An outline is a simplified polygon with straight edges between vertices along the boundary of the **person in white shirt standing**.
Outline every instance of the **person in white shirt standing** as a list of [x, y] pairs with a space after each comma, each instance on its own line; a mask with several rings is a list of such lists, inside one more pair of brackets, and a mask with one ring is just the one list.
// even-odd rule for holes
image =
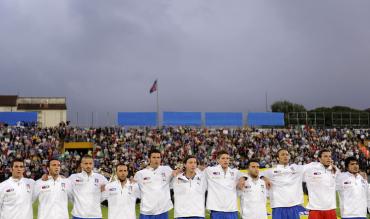
[[358, 160], [354, 157], [349, 157], [345, 159], [345, 165], [347, 172], [342, 173], [338, 175], [337, 180], [337, 190], [339, 193], [340, 202], [341, 218], [344, 219], [366, 219], [367, 215], [367, 204], [368, 182], [359, 174], [360, 172]]
[[139, 171], [135, 174], [134, 179], [138, 184], [140, 189], [141, 202], [140, 207], [140, 219], [168, 219], [168, 211], [173, 208], [173, 204], [171, 200], [170, 193], [170, 183], [175, 173], [169, 166], [161, 166], [161, 152], [156, 149], [152, 149], [149, 153], [149, 166], [144, 169]]
[[242, 175], [239, 170], [229, 167], [230, 157], [227, 151], [222, 150], [218, 152], [217, 157], [218, 165], [213, 167], [208, 167], [204, 170], [206, 175], [207, 183], [208, 194], [206, 208], [211, 211], [211, 219], [238, 219], [237, 192], [237, 188], [240, 179]]
[[23, 176], [25, 171], [24, 160], [20, 159], [14, 159], [11, 163], [12, 176], [0, 184], [0, 219], [33, 219], [32, 196], [34, 184], [34, 180], [25, 178]]
[[304, 166], [293, 164], [289, 165], [290, 155], [287, 149], [282, 148], [277, 151], [277, 159], [279, 163], [276, 167], [272, 168], [261, 173], [262, 176], [266, 177], [271, 181], [272, 185], [269, 191], [270, 202], [272, 210], [272, 219], [300, 219], [300, 212], [305, 211], [302, 205], [304, 201], [303, 188], [302, 184], [303, 180]]
[[241, 215], [243, 219], [267, 219], [266, 200], [267, 194], [267, 190], [266, 185], [264, 180], [260, 179], [259, 170], [259, 159], [250, 159], [247, 164], [248, 169], [248, 173], [245, 177], [244, 188], [238, 192], [241, 199]]
[[307, 186], [309, 202], [306, 208], [309, 209], [309, 219], [336, 219], [336, 178], [340, 171], [333, 164], [331, 156], [331, 151], [327, 149], [323, 149], [319, 151], [318, 156], [319, 162], [314, 162], [309, 165], [305, 170], [304, 176], [304, 180]]
[[101, 205], [102, 198], [102, 192], [105, 186], [108, 182], [106, 178], [103, 175], [93, 172], [93, 158], [89, 155], [84, 155], [81, 160], [81, 168], [83, 172], [71, 175], [69, 178], [72, 188], [73, 207], [72, 212], [73, 219], [102, 219]]
[[123, 163], [118, 163], [116, 167], [117, 180], [109, 183], [106, 185], [103, 193], [103, 197], [108, 200], [108, 219], [119, 219], [123, 218], [128, 219], [136, 219], [136, 201], [140, 196], [140, 191], [137, 183], [130, 182], [127, 178], [128, 174], [128, 169], [127, 165]]
[[185, 158], [184, 163], [185, 167], [185, 171], [177, 176], [172, 180], [172, 185], [174, 192], [174, 200], [175, 204], [174, 209], [174, 217], [178, 219], [188, 219], [205, 218], [205, 204], [206, 180], [202, 171], [197, 171], [197, 160], [195, 156], [190, 155]]
[[34, 189], [33, 198], [34, 200], [39, 199], [38, 212], [38, 219], [47, 219], [51, 218], [56, 219], [69, 219], [68, 206], [68, 200], [71, 194], [71, 186], [68, 179], [63, 178], [59, 175], [60, 173], [61, 165], [60, 161], [56, 159], [53, 159], [48, 162], [48, 170], [49, 174], [47, 180], [43, 180], [41, 179], [37, 180]]

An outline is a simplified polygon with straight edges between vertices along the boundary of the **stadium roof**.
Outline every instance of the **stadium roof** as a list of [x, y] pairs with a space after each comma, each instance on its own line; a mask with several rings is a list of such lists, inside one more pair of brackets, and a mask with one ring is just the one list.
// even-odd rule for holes
[[17, 100], [18, 96], [16, 95], [0, 95], [0, 106], [16, 106], [17, 104]]
[[20, 110], [65, 110], [67, 109], [66, 104], [18, 104], [17, 109]]

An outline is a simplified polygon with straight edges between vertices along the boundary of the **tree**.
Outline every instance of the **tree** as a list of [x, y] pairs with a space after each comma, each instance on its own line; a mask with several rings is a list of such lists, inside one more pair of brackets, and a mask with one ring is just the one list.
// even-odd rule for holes
[[306, 112], [306, 110], [304, 106], [300, 104], [294, 103], [292, 103], [286, 100], [282, 101], [277, 101], [272, 104], [271, 107], [272, 112], [281, 112], [285, 113], [294, 112]]

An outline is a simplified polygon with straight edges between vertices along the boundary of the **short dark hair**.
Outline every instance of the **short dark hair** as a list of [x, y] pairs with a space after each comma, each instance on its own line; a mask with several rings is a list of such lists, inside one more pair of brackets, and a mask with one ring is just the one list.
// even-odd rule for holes
[[351, 161], [353, 161], [357, 162], [357, 165], [359, 163], [357, 158], [353, 156], [349, 156], [351, 157], [347, 157], [345, 160], [345, 167], [347, 171], [349, 166], [349, 165]]
[[11, 167], [12, 169], [14, 167], [14, 163], [19, 162], [24, 164], [24, 159], [22, 158], [15, 158], [11, 163]]
[[87, 154], [86, 154], [81, 158], [81, 162], [83, 159], [93, 159], [93, 157], [91, 155]]
[[184, 164], [186, 164], [189, 159], [194, 159], [192, 158], [196, 159], [197, 162], [197, 160], [196, 156], [192, 155], [188, 155], [188, 157], [187, 155], [183, 161]]
[[150, 150], [149, 154], [149, 158], [150, 158], [152, 154], [157, 153], [161, 154], [161, 151], [155, 148], [154, 148]]
[[281, 151], [287, 151], [289, 153], [288, 149], [286, 148], [281, 148], [277, 151], [276, 156], [278, 157]]
[[120, 162], [119, 163], [115, 165], [116, 170], [117, 170], [119, 166], [126, 166], [128, 170], [128, 165], [124, 164], [126, 163]]
[[223, 155], [225, 154], [228, 155], [230, 154], [225, 150], [221, 150], [217, 152], [217, 159], [218, 159]]
[[320, 150], [318, 154], [318, 158], [321, 158], [323, 153], [327, 152], [331, 153], [332, 152], [328, 149], [324, 149]]
[[247, 165], [248, 169], [250, 165], [252, 163], [258, 163], [259, 165], [260, 160], [256, 158], [254, 158], [250, 159], [247, 163]]
[[47, 168], [48, 166], [49, 168], [52, 161], [56, 161], [60, 162], [60, 160], [56, 158], [51, 158], [53, 159], [48, 160], [47, 164]]

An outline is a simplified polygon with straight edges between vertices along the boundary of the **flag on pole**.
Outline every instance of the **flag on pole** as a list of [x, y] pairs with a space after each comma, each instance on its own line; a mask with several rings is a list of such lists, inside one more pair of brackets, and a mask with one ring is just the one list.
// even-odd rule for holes
[[156, 91], [157, 91], [157, 80], [155, 80], [151, 88], [150, 89], [150, 93], [152, 93]]

